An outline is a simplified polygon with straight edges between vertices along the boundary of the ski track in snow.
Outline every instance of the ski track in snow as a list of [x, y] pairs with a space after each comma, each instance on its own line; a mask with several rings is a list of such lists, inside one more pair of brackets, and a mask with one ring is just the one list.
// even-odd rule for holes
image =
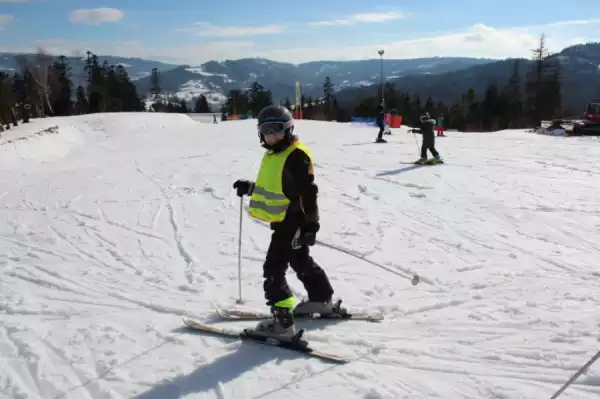
[[[296, 131], [310, 146], [315, 159], [322, 227], [312, 254], [328, 273], [338, 295], [348, 307], [378, 309], [387, 313], [382, 323], [298, 321], [314, 346], [353, 358], [349, 365], [333, 365], [282, 350], [210, 336], [184, 333], [180, 316], [189, 315], [214, 323], [214, 304], [265, 309], [262, 291], [262, 262], [270, 239], [269, 227], [243, 216], [243, 305], [237, 305], [237, 247], [239, 203], [231, 184], [238, 178], [255, 178], [262, 153], [251, 121], [231, 121], [217, 125], [197, 124], [184, 115], [142, 114], [104, 114], [36, 120], [5, 133], [0, 149], [0, 397], [30, 399], [310, 398], [548, 398], [598, 350], [599, 340], [600, 174], [591, 167], [600, 156], [600, 143], [594, 139], [539, 136], [518, 130], [478, 135], [451, 132], [436, 144], [447, 164], [419, 167], [408, 163], [418, 157], [414, 138], [403, 129], [396, 129], [386, 145], [371, 143], [376, 130], [342, 124], [298, 120]], [[600, 393], [600, 365], [594, 364], [560, 398], [597, 398]], [[288, 279], [295, 293], [303, 294], [302, 286], [290, 270]], [[409, 280], [417, 272], [423, 282], [413, 287]], [[225, 322], [230, 326], [250, 326], [254, 322]], [[53, 135], [39, 134], [52, 127]]]

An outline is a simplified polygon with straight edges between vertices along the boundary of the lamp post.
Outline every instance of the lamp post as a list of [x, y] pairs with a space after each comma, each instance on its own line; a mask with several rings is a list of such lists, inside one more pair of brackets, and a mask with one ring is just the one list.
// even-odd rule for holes
[[380, 55], [381, 65], [381, 103], [383, 106], [384, 102], [384, 91], [383, 86], [384, 82], [383, 71], [383, 58], [384, 50], [379, 50], [378, 53]]

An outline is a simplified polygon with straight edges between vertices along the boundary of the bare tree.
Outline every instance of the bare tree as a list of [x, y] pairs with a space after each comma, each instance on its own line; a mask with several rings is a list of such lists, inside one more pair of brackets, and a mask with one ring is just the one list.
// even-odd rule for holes
[[[28, 70], [36, 85], [36, 90], [40, 99], [40, 103], [45, 105], [52, 115], [54, 113], [50, 99], [53, 75], [52, 72], [52, 66], [54, 61], [54, 57], [48, 54], [42, 49], [38, 48], [37, 53], [30, 58], [22, 54], [16, 56], [15, 58], [23, 76]], [[43, 114], [43, 105], [42, 107], [42, 116]]]

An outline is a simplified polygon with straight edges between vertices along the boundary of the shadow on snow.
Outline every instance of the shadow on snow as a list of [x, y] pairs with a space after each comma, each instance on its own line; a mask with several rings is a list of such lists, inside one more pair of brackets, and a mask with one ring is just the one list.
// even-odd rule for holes
[[[225, 384], [236, 379], [248, 371], [274, 360], [278, 362], [305, 358], [305, 355], [284, 349], [271, 347], [250, 341], [240, 341], [239, 348], [208, 363], [201, 366], [189, 374], [167, 380], [136, 396], [131, 399], [177, 399], [190, 394], [196, 394], [217, 389], [218, 383]], [[173, 332], [182, 332], [209, 337], [235, 342], [235, 338], [223, 337], [180, 327]], [[328, 325], [344, 321], [333, 320], [329, 321], [320, 321], [314, 320], [309, 322], [312, 328], [304, 328], [307, 332], [311, 330], [319, 330]]]
[[381, 172], [376, 175], [378, 177], [385, 176], [394, 175], [406, 172], [426, 166], [430, 166], [428, 165], [412, 165], [410, 166], [409, 166], [398, 169], [387, 171]]

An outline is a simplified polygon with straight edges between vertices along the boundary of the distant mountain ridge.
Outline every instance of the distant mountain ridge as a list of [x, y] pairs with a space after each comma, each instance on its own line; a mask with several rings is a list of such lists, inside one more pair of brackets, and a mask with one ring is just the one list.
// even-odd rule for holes
[[[213, 104], [225, 101], [225, 95], [232, 89], [247, 89], [255, 80], [272, 92], [274, 101], [278, 102], [288, 98], [293, 102], [295, 94], [295, 81], [300, 80], [303, 95], [317, 97], [322, 95], [324, 81], [327, 75], [332, 79], [336, 90], [380, 84], [381, 76], [381, 61], [377, 59], [350, 61], [319, 61], [297, 64], [285, 63], [259, 58], [244, 58], [244, 59], [221, 61], [210, 61], [195, 67], [185, 65], [161, 72], [161, 88], [164, 92], [171, 93], [189, 100], [203, 93]], [[422, 75], [435, 74], [467, 68], [471, 66], [489, 63], [494, 60], [463, 57], [433, 57], [416, 59], [384, 59], [384, 79], [389, 80], [408, 75]], [[136, 86], [141, 93], [148, 93], [150, 89], [150, 77], [136, 80]]]
[[[198, 66], [178, 65], [144, 59], [98, 55], [100, 61], [125, 66], [141, 95], [148, 95], [150, 88], [150, 75], [153, 68], [160, 70], [161, 88], [164, 93], [191, 100], [203, 93], [215, 107], [225, 101], [228, 90], [249, 88], [253, 82], [257, 81], [273, 93], [273, 101], [278, 102], [288, 99], [293, 103], [295, 95], [295, 82], [299, 79], [304, 96], [316, 98], [323, 95], [323, 86], [326, 76], [330, 77], [334, 85], [339, 103], [348, 104], [360, 96], [371, 95], [378, 92], [381, 76], [381, 61], [377, 59], [346, 61], [316, 61], [298, 64], [287, 63], [258, 58], [249, 58], [221, 61], [208, 61]], [[430, 96], [436, 101], [455, 102], [461, 94], [472, 88], [480, 96], [491, 82], [503, 87], [508, 79], [514, 63], [514, 59], [499, 60], [464, 57], [430, 57], [413, 59], [383, 59], [384, 80], [395, 84], [396, 89], [425, 99]], [[562, 68], [564, 93], [563, 102], [566, 108], [579, 112], [591, 98], [600, 98], [600, 43], [588, 43], [568, 47], [552, 56], [559, 58]], [[84, 82], [84, 57], [68, 57], [76, 85]], [[0, 70], [13, 70], [17, 68], [13, 53], [0, 53]], [[530, 70], [531, 60], [521, 59], [521, 72], [523, 76]]]
[[[272, 91], [275, 101], [283, 101], [286, 97], [293, 101], [295, 96], [295, 81], [300, 81], [304, 95], [318, 97], [322, 95], [325, 77], [330, 76], [337, 91], [347, 88], [366, 87], [381, 82], [381, 61], [377, 59], [346, 61], [318, 61], [296, 64], [274, 61], [262, 58], [249, 58], [221, 61], [208, 61], [198, 66], [178, 65], [138, 58], [98, 55], [100, 62], [107, 61], [109, 65], [124, 65], [141, 95], [147, 95], [150, 90], [150, 75], [153, 68], [157, 68], [161, 75], [161, 88], [164, 93], [174, 95], [189, 101], [203, 93], [213, 105], [221, 104], [230, 89], [246, 89], [257, 79], [264, 87]], [[383, 59], [385, 81], [408, 75], [424, 75], [435, 74], [467, 68], [474, 65], [481, 65], [494, 61], [489, 59], [462, 57], [431, 57], [415, 59]], [[86, 56], [76, 57], [67, 57], [71, 67], [73, 79], [76, 85], [85, 83], [84, 65]], [[0, 70], [15, 71], [18, 67], [15, 59], [16, 53], [0, 53]]]
[[[463, 93], [472, 87], [480, 100], [489, 84], [496, 84], [500, 89], [507, 83], [513, 68], [515, 59], [505, 59], [438, 74], [405, 76], [394, 80], [396, 90], [419, 96], [423, 102], [430, 96], [436, 101], [442, 101], [448, 104], [456, 102]], [[562, 104], [567, 113], [574, 113], [568, 116], [580, 115], [589, 101], [593, 99], [600, 99], [600, 43], [587, 43], [568, 47], [550, 56], [559, 60], [561, 66], [560, 70], [562, 81]], [[337, 93], [336, 97], [341, 104], [348, 104], [354, 101], [358, 96], [374, 95], [379, 89], [376, 85], [367, 88], [349, 89]], [[530, 71], [534, 61], [526, 59], [520, 59], [520, 74], [523, 83], [526, 75]]]

